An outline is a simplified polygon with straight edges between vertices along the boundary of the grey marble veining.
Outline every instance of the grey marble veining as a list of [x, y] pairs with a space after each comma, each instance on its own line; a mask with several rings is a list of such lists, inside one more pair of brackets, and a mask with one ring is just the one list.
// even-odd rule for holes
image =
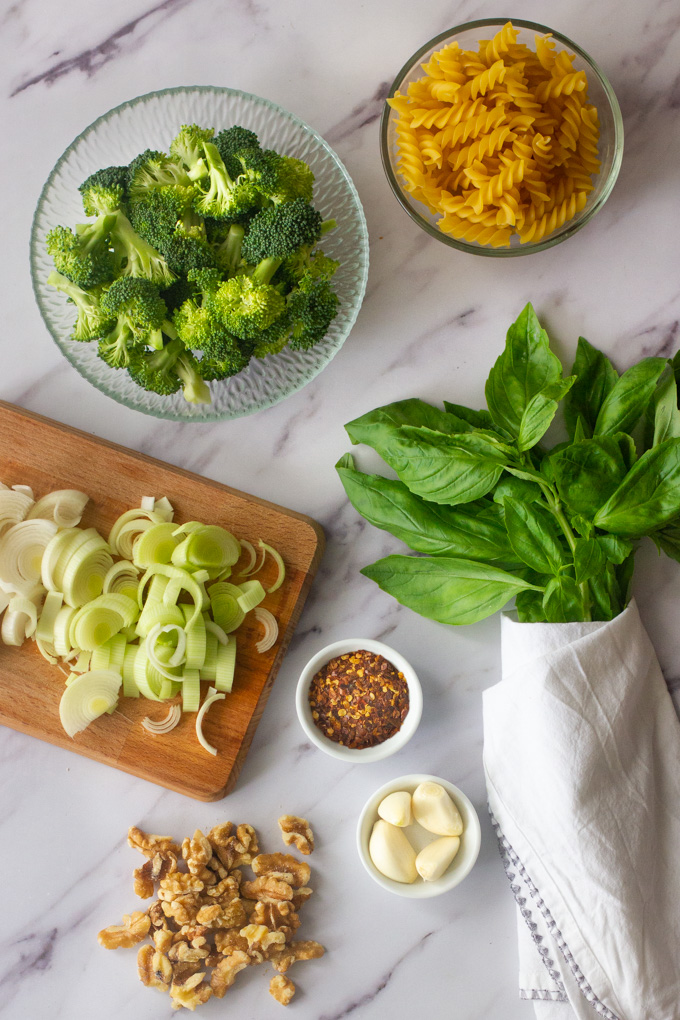
[[[6, 876], [0, 949], [0, 1020], [110, 1020], [124, 1016], [147, 1020], [171, 1015], [169, 1002], [137, 982], [134, 950], [106, 953], [96, 944], [96, 931], [136, 907], [129, 876], [138, 862], [123, 837], [131, 823], [179, 835], [227, 818], [252, 821], [272, 850], [280, 845], [274, 822], [283, 809], [310, 816], [319, 841], [312, 863], [316, 892], [305, 908], [304, 933], [325, 943], [327, 956], [290, 972], [300, 990], [290, 1010], [302, 1020], [399, 1020], [426, 1016], [434, 1020], [529, 1020], [533, 1007], [517, 998], [515, 910], [486, 813], [481, 760], [481, 691], [499, 678], [498, 619], [455, 631], [424, 620], [398, 606], [358, 572], [361, 566], [400, 546], [359, 519], [345, 500], [332, 466], [349, 445], [342, 424], [379, 403], [408, 396], [478, 403], [508, 324], [531, 299], [568, 364], [580, 333], [611, 354], [620, 369], [646, 354], [671, 354], [680, 341], [680, 204], [676, 182], [680, 153], [680, 13], [671, 0], [632, 4], [516, 0], [508, 15], [549, 22], [592, 54], [612, 80], [623, 110], [627, 145], [619, 182], [599, 217], [571, 240], [534, 258], [500, 261], [464, 256], [425, 236], [396, 205], [380, 167], [377, 126], [384, 94], [396, 71], [421, 43], [453, 24], [498, 13], [480, 0], [434, 0], [429, 4], [280, 0], [121, 0], [116, 4], [69, 0], [57, 5], [31, 0], [7, 1], [0, 9], [0, 107], [3, 127], [1, 276], [3, 287], [1, 398], [314, 516], [325, 527], [329, 547], [235, 791], [224, 803], [202, 805], [8, 730], [0, 730], [0, 828]], [[158, 422], [119, 406], [90, 387], [63, 359], [43, 326], [29, 283], [28, 242], [35, 203], [51, 167], [72, 139], [102, 112], [139, 94], [174, 84], [229, 85], [271, 98], [312, 124], [335, 147], [353, 177], [365, 207], [372, 244], [368, 293], [354, 331], [332, 364], [299, 394], [253, 418], [210, 426]], [[293, 690], [300, 669], [316, 648], [350, 634], [384, 638], [411, 660], [422, 678], [426, 703], [420, 730], [398, 757], [360, 768], [330, 760], [308, 745], [294, 715]], [[370, 882], [353, 848], [357, 815], [374, 788], [396, 775], [417, 771], [437, 773], [463, 786], [481, 814], [483, 835], [480, 859], [470, 878], [448, 896], [421, 902], [393, 898]], [[635, 593], [670, 685], [677, 695], [680, 675], [679, 568], [648, 547], [639, 554]], [[230, 1009], [243, 1020], [269, 1020], [281, 1012], [267, 992], [268, 975], [253, 967], [222, 1002], [212, 1001], [202, 1012], [208, 1020]]]

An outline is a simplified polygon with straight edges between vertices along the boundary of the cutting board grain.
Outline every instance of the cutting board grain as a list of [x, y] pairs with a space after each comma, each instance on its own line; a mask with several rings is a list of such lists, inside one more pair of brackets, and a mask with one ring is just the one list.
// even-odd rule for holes
[[[205, 802], [222, 798], [234, 786], [323, 552], [324, 539], [321, 527], [310, 518], [0, 401], [0, 480], [7, 484], [30, 484], [37, 496], [58, 488], [80, 488], [91, 496], [82, 524], [95, 527], [106, 537], [120, 512], [139, 505], [143, 495], [167, 496], [175, 509], [175, 521], [197, 520], [226, 527], [238, 537], [254, 542], [260, 538], [279, 549], [288, 568], [283, 586], [264, 601], [279, 622], [279, 639], [269, 652], [259, 655], [254, 646], [262, 630], [250, 613], [238, 633], [236, 677], [233, 692], [209, 709], [203, 731], [219, 753], [213, 758], [195, 739], [195, 714], [185, 714], [177, 728], [168, 735], [153, 737], [139, 723], [145, 715], [160, 719], [168, 711], [163, 705], [140, 699], [122, 698], [116, 713], [99, 719], [72, 740], [60, 728], [58, 709], [64, 678], [58, 667], [45, 662], [32, 641], [17, 649], [0, 644], [0, 723]], [[265, 587], [273, 581], [275, 566], [268, 562], [261, 576]]]

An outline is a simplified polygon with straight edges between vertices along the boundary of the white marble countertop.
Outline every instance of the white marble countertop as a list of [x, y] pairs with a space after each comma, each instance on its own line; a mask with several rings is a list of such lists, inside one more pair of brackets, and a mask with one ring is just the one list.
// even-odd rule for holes
[[[97, 946], [96, 932], [136, 906], [129, 875], [138, 862], [123, 838], [130, 823], [179, 835], [227, 818], [251, 821], [277, 849], [276, 819], [283, 808], [311, 817], [319, 840], [313, 863], [317, 892], [306, 908], [303, 932], [327, 946], [327, 957], [292, 972], [300, 991], [290, 1011], [302, 1020], [405, 1018], [519, 1020], [533, 1016], [532, 1006], [518, 999], [514, 906], [487, 817], [481, 759], [481, 691], [499, 678], [499, 619], [449, 630], [400, 608], [357, 571], [399, 544], [363, 525], [345, 499], [332, 466], [349, 445], [342, 424], [379, 403], [415, 395], [437, 402], [447, 398], [479, 406], [488, 369], [500, 350], [507, 325], [530, 299], [568, 362], [581, 332], [624, 368], [644, 354], [670, 354], [677, 348], [680, 314], [678, 165], [680, 161], [680, 10], [667, 0], [638, 5], [568, 0], [549, 9], [539, 0], [517, 0], [506, 14], [548, 22], [590, 51], [609, 76], [622, 106], [626, 135], [623, 169], [613, 195], [597, 219], [565, 244], [534, 258], [500, 261], [464, 256], [425, 236], [397, 206], [380, 167], [377, 124], [386, 87], [402, 63], [422, 42], [456, 23], [497, 13], [478, 0], [376, 3], [287, 0], [121, 0], [117, 2], [16, 0], [0, 6], [3, 230], [0, 256], [3, 302], [1, 398], [311, 515], [325, 526], [329, 546], [289, 653], [281, 669], [236, 790], [226, 802], [203, 805], [9, 730], [0, 731], [4, 891], [0, 962], [0, 1017], [7, 1020], [105, 1020], [170, 1016], [170, 1002], [137, 982], [134, 950], [108, 954]], [[253, 418], [212, 425], [172, 424], [126, 410], [91, 387], [66, 363], [44, 328], [30, 288], [28, 249], [32, 212], [49, 169], [74, 136], [105, 110], [140, 93], [178, 84], [223, 84], [270, 97], [311, 124], [334, 146], [353, 177], [366, 210], [371, 240], [371, 270], [367, 296], [354, 331], [333, 363], [301, 393]], [[398, 757], [366, 767], [348, 767], [311, 749], [294, 717], [293, 692], [300, 667], [323, 644], [351, 634], [387, 639], [415, 665], [424, 686], [425, 708], [419, 732]], [[482, 818], [482, 853], [473, 874], [453, 893], [425, 901], [405, 901], [382, 891], [364, 872], [354, 849], [355, 819], [370, 793], [389, 778], [412, 771], [439, 774], [463, 787]], [[680, 675], [679, 568], [648, 549], [639, 554], [637, 599], [669, 681]], [[243, 1020], [280, 1016], [280, 1008], [267, 993], [268, 976], [253, 967], [223, 1001], [213, 1000], [202, 1010], [207, 1019], [231, 1010]]]

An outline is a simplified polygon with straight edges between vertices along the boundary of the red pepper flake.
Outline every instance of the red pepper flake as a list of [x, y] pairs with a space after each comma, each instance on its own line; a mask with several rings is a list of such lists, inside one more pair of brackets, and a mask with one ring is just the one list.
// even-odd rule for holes
[[314, 723], [322, 733], [334, 742], [352, 749], [368, 748], [380, 744], [399, 731], [409, 710], [409, 697], [408, 686], [403, 674], [381, 655], [364, 650], [358, 650], [332, 659], [316, 673], [311, 682], [308, 697]]

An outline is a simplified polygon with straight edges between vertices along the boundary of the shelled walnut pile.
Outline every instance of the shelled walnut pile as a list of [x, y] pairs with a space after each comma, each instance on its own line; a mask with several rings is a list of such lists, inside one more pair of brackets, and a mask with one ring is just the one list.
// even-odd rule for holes
[[[227, 822], [211, 829], [206, 836], [200, 829], [177, 845], [170, 837], [149, 834], [133, 826], [128, 833], [128, 844], [143, 854], [147, 861], [134, 871], [134, 892], [143, 899], [157, 897], [148, 909], [123, 916], [123, 925], [104, 928], [98, 935], [99, 944], [108, 949], [133, 947], [150, 937], [153, 944], [142, 944], [138, 951], [138, 971], [142, 983], [170, 993], [175, 1010], [184, 1007], [192, 1011], [213, 996], [221, 998], [233, 984], [238, 973], [249, 966], [269, 961], [278, 973], [271, 979], [269, 992], [280, 1003], [287, 1006], [295, 993], [295, 985], [285, 974], [294, 962], [322, 957], [324, 949], [318, 942], [294, 939], [300, 924], [299, 909], [311, 894], [309, 865], [288, 853], [260, 853], [257, 834], [250, 825]], [[279, 821], [284, 843], [307, 855], [313, 850], [314, 838], [307, 819], [284, 815]], [[251, 881], [243, 876], [243, 867], [250, 866], [256, 877]]]

